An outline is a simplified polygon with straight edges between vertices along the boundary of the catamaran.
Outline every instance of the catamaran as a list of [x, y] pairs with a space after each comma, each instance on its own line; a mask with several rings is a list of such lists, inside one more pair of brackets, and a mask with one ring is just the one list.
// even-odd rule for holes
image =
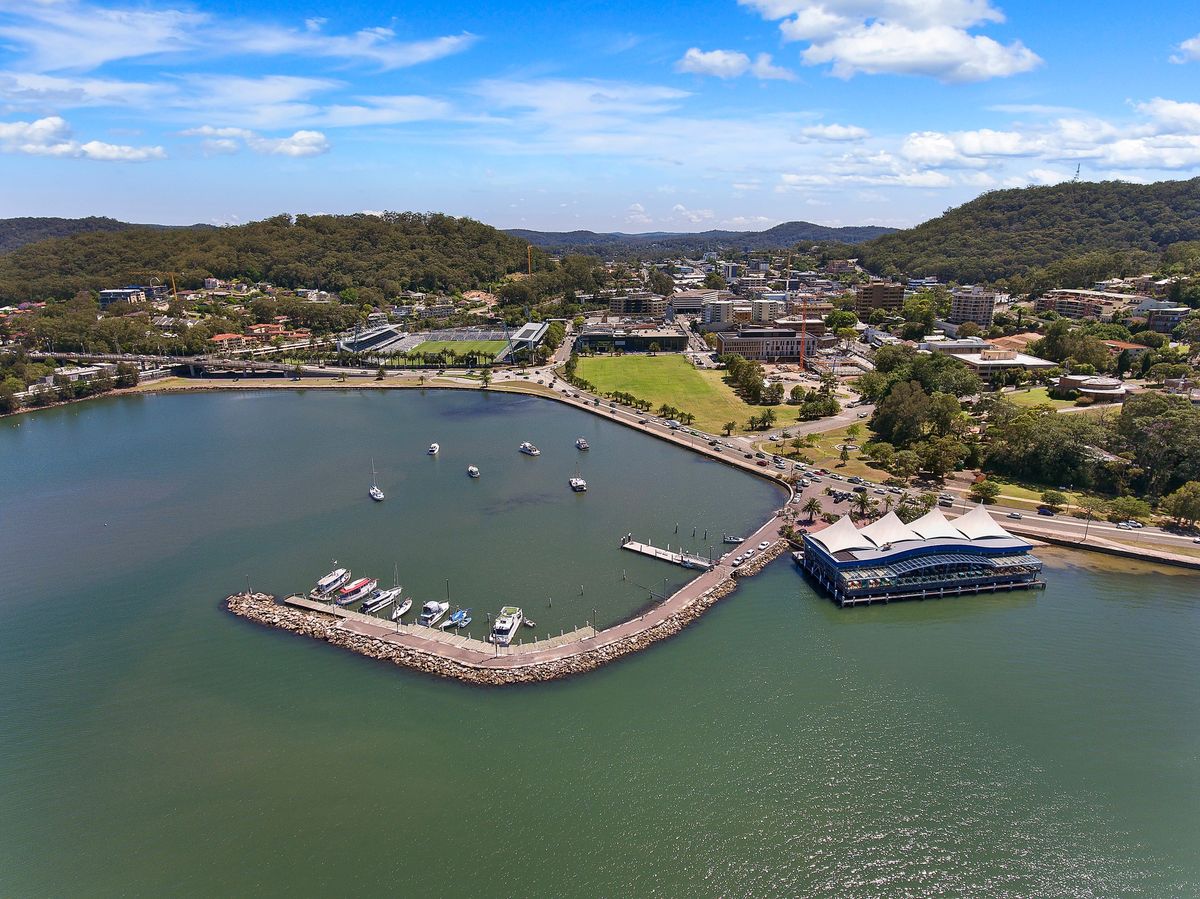
[[518, 607], [503, 607], [496, 618], [488, 638], [491, 643], [508, 646], [512, 641], [523, 620], [523, 611]]
[[480, 470], [476, 466], [472, 465], [467, 468], [468, 477], [475, 478], [480, 478]]
[[372, 458], [372, 484], [369, 493], [370, 497], [375, 501], [380, 502], [385, 499], [385, 495], [381, 489], [377, 486], [376, 479], [376, 473], [374, 463]]
[[310, 598], [317, 599], [324, 598], [345, 584], [351, 578], [351, 570], [344, 568], [337, 568], [320, 579], [310, 593]]
[[431, 627], [439, 621], [446, 613], [449, 609], [449, 602], [429, 601], [424, 604], [420, 615], [418, 624]]
[[569, 479], [570, 488], [575, 492], [587, 492], [587, 483], [582, 477], [574, 476]]
[[520, 446], [520, 452], [532, 456], [540, 456], [540, 451], [534, 444], [527, 442], [523, 442]]
[[339, 590], [335, 601], [338, 605], [345, 606], [367, 597], [378, 587], [378, 580], [364, 577], [347, 584]]
[[581, 436], [575, 441], [575, 445], [577, 449], [582, 451], [586, 451], [590, 449], [590, 447], [586, 439]]
[[440, 447], [438, 443], [434, 442], [429, 447], [426, 454], [433, 456], [438, 454], [440, 450]]

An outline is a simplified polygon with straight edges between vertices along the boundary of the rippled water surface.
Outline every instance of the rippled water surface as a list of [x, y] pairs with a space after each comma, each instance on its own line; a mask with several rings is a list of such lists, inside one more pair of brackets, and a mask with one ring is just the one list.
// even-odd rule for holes
[[[1200, 892], [1200, 579], [1049, 553], [1047, 591], [839, 611], [781, 559], [678, 638], [574, 682], [490, 692], [439, 682], [229, 617], [218, 600], [246, 582], [278, 593], [301, 586], [336, 558], [389, 579], [393, 559], [416, 596], [445, 593], [481, 612], [518, 597], [547, 630], [625, 616], [684, 572], [618, 551], [615, 539], [629, 530], [705, 551], [702, 530], [747, 530], [779, 500], [767, 485], [588, 415], [531, 399], [496, 396], [316, 391], [151, 397], [85, 404], [0, 422], [0, 516], [0, 893], [7, 895], [443, 895], [1192, 896]], [[373, 455], [389, 500], [377, 507], [364, 498]], [[593, 490], [579, 498], [565, 488], [578, 463]], [[514, 452], [524, 438], [544, 449], [535, 461]], [[582, 433], [594, 449], [581, 459], [571, 444]], [[432, 439], [444, 446], [436, 461], [422, 455]], [[469, 463], [484, 469], [479, 483], [464, 477]]]

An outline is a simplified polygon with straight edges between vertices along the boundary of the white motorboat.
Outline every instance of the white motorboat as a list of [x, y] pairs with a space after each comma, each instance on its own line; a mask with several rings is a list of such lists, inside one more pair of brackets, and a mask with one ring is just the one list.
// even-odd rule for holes
[[449, 602], [430, 601], [425, 603], [420, 614], [418, 623], [422, 625], [431, 627], [437, 623], [446, 613], [449, 609]]
[[427, 451], [428, 455], [434, 456], [438, 454], [440, 450], [440, 447], [438, 443], [434, 442], [429, 447]]
[[590, 449], [590, 447], [586, 439], [581, 436], [575, 441], [575, 445], [577, 449], [582, 451], [586, 451]]
[[391, 620], [398, 621], [411, 609], [412, 601], [411, 597], [406, 597], [397, 603], [391, 614]]
[[374, 614], [386, 608], [393, 603], [402, 591], [402, 588], [395, 587], [381, 590], [376, 590], [369, 599], [364, 602], [362, 611], [368, 614]]
[[320, 579], [310, 593], [310, 598], [325, 598], [346, 583], [351, 578], [351, 570], [344, 568], [337, 568]]
[[570, 478], [569, 482], [571, 489], [575, 492], [587, 492], [587, 483], [583, 478], [576, 476]]
[[467, 474], [472, 478], [480, 478], [480, 470], [476, 466], [472, 465], [467, 468]]
[[540, 456], [540, 451], [534, 444], [527, 442], [523, 442], [520, 446], [520, 452], [532, 456]]
[[376, 590], [379, 582], [375, 579], [365, 577], [353, 581], [342, 587], [338, 592], [335, 600], [338, 605], [345, 606], [366, 598]]
[[381, 489], [377, 486], [376, 480], [377, 478], [374, 464], [372, 459], [372, 484], [369, 491], [370, 497], [375, 501], [380, 502], [385, 499], [385, 495]]
[[523, 611], [518, 607], [503, 607], [498, 614], [488, 638], [490, 642], [499, 645], [510, 645], [523, 620]]

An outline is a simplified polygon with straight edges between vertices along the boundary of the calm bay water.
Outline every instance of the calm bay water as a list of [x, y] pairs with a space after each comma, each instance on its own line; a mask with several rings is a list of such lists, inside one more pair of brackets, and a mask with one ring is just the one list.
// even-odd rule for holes
[[[356, 391], [262, 392], [109, 399], [0, 422], [0, 892], [6, 896], [216, 894], [1023, 896], [1197, 895], [1200, 881], [1200, 578], [1152, 571], [1081, 568], [1081, 556], [1049, 556], [1047, 591], [842, 611], [814, 593], [786, 560], [775, 564], [678, 638], [574, 682], [489, 692], [441, 682], [242, 622], [221, 611], [220, 598], [246, 584], [279, 593], [306, 586], [333, 558], [390, 582], [392, 562], [417, 599], [445, 595], [483, 614], [515, 599], [548, 630], [622, 618], [686, 573], [617, 549], [621, 533], [705, 549], [702, 532], [749, 531], [780, 499], [769, 485], [586, 414], [533, 399], [497, 395]], [[387, 503], [366, 499], [373, 456]], [[566, 489], [577, 463], [592, 489], [583, 497]], [[537, 460], [515, 452], [527, 438], [544, 450]], [[594, 448], [580, 455], [571, 444], [581, 433]], [[436, 460], [422, 455], [433, 439], [444, 447]]]

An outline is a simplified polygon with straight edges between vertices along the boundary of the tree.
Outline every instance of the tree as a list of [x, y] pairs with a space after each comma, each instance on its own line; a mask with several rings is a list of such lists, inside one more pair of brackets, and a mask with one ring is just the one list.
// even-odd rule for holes
[[1001, 491], [1000, 486], [996, 483], [985, 478], [974, 483], [969, 490], [969, 495], [972, 500], [984, 504], [993, 504]]
[[1200, 481], [1193, 480], [1186, 483], [1172, 493], [1163, 498], [1158, 510], [1163, 514], [1175, 519], [1176, 523], [1184, 527], [1191, 527], [1200, 517]]
[[726, 437], [730, 436], [733, 430], [737, 428], [737, 423], [734, 421], [728, 421], [722, 426]]
[[922, 468], [940, 479], [964, 462], [969, 453], [968, 447], [954, 437], [945, 436], [932, 438], [917, 444], [914, 448], [921, 460]]
[[815, 497], [810, 497], [801, 505], [801, 510], [806, 514], [807, 518], [810, 523], [814, 521], [816, 515], [821, 512], [822, 507], [820, 501]]
[[723, 290], [727, 288], [727, 283], [723, 277], [718, 273], [714, 271], [707, 274], [704, 280], [703, 285], [705, 289], [714, 290]]
[[654, 355], [661, 351], [661, 345], [657, 342], [651, 342], [648, 347], [648, 351], [650, 355]]
[[[386, 372], [384, 367], [380, 366], [377, 371], [375, 380], [380, 381], [384, 380], [386, 376]], [[294, 375], [299, 376], [300, 372], [300, 367], [297, 363], [293, 371]]]
[[480, 373], [481, 385], [482, 389], [487, 389], [492, 381], [492, 373], [490, 367], [484, 367]]
[[1068, 500], [1068, 498], [1063, 492], [1056, 490], [1046, 490], [1041, 493], [1041, 499], [1042, 505], [1056, 512], [1061, 510]]
[[[1106, 504], [1102, 504], [1102, 508], [1097, 514], [1106, 514], [1110, 521], [1116, 522], [1133, 520], [1134, 521], [1143, 521], [1149, 518], [1151, 514], [1150, 505], [1144, 500], [1130, 496], [1121, 496], [1111, 500]], [[1080, 506], [1085, 505], [1081, 500]]]
[[870, 497], [866, 492], [854, 493], [851, 502], [855, 515], [861, 519], [867, 517], [871, 509], [872, 502]]
[[870, 427], [880, 438], [896, 447], [907, 447], [921, 438], [931, 407], [931, 400], [918, 381], [909, 381], [896, 384], [891, 391], [877, 406]]
[[911, 450], [903, 450], [895, 452], [890, 470], [900, 479], [907, 480], [913, 476], [919, 471], [921, 462], [917, 453]]
[[840, 462], [844, 465], [849, 461], [850, 455], [849, 446], [847, 443], [843, 443], [840, 448], [839, 455]]

